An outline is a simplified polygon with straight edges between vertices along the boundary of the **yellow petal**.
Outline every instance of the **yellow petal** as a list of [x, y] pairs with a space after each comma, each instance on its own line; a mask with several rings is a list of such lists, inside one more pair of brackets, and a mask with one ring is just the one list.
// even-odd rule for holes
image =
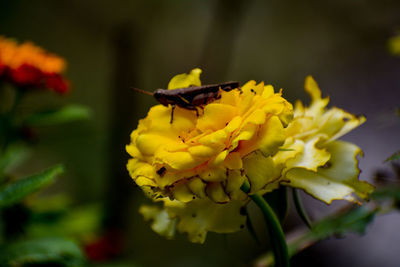
[[187, 185], [193, 194], [200, 198], [205, 198], [206, 196], [205, 190], [206, 188], [206, 184], [199, 178], [196, 177], [192, 179], [191, 178]]
[[262, 126], [258, 134], [258, 138], [259, 148], [261, 152], [265, 155], [270, 155], [274, 154], [277, 150], [279, 146], [283, 144], [286, 137], [281, 121], [275, 116], [270, 118], [268, 122]]
[[205, 181], [210, 182], [215, 182], [224, 181], [226, 178], [226, 169], [224, 168], [207, 168], [207, 169], [199, 174], [200, 178]]
[[267, 98], [272, 96], [273, 94], [274, 96], [274, 89], [272, 85], [265, 85], [264, 88], [262, 95], [263, 98]]
[[232, 152], [228, 154], [224, 161], [225, 165], [228, 169], [232, 169], [232, 170], [236, 169], [237, 170], [242, 168], [243, 166], [242, 158], [241, 157], [240, 153], [236, 152]]
[[174, 76], [170, 81], [168, 85], [168, 89], [173, 89], [184, 88], [192, 86], [201, 86], [200, 75], [202, 72], [202, 70], [198, 68], [195, 68], [188, 74], [185, 73]]
[[143, 215], [145, 220], [152, 220], [151, 228], [156, 232], [161, 235], [169, 239], [170, 239], [175, 236], [176, 229], [176, 225], [177, 219], [171, 218], [169, 217], [168, 212], [164, 209], [154, 206], [152, 206], [144, 205], [140, 207], [139, 212]]
[[[324, 148], [318, 148], [317, 145], [320, 140], [320, 136], [317, 136], [303, 144], [303, 147], [301, 153], [298, 153], [294, 158], [287, 161], [286, 165], [288, 170], [289, 169], [298, 167], [314, 171], [317, 171], [317, 168], [321, 167], [327, 163], [331, 156], [329, 152]], [[297, 144], [303, 143], [300, 140]]]
[[225, 203], [229, 201], [230, 200], [229, 196], [225, 193], [224, 189], [220, 182], [211, 182], [207, 184], [206, 188], [206, 192], [209, 198], [215, 202], [218, 203]]
[[188, 131], [192, 130], [195, 126], [196, 120], [197, 118], [195, 112], [185, 109], [178, 107], [175, 108], [174, 115], [174, 119], [172, 124], [170, 123], [171, 115], [171, 107], [167, 107], [160, 105], [156, 105], [150, 109], [147, 118], [148, 123], [149, 121], [149, 127], [152, 132], [160, 133], [163, 135], [169, 136], [177, 138], [179, 134], [183, 131]]
[[261, 109], [256, 109], [245, 119], [244, 124], [248, 123], [257, 124], [263, 124], [266, 120], [266, 113]]
[[[256, 134], [259, 127], [258, 125], [251, 124], [247, 124], [246, 126], [241, 129], [238, 136], [234, 138], [232, 142], [231, 143], [230, 149], [231, 151], [237, 148], [240, 142], [246, 141], [252, 139], [255, 135]], [[240, 148], [241, 148], [247, 151], [249, 147], [246, 145], [242, 145], [244, 146], [240, 146], [239, 150], [240, 152]], [[241, 153], [241, 155], [245, 155], [247, 154]], [[253, 150], [251, 147], [251, 151], [253, 151]]]
[[222, 164], [227, 156], [229, 152], [227, 151], [229, 150], [225, 150], [221, 152], [208, 164], [212, 167], [215, 167]]
[[205, 131], [209, 129], [216, 131], [216, 130], [223, 129], [237, 114], [237, 108], [233, 106], [229, 105], [222, 104], [216, 103], [211, 103], [206, 105], [204, 109], [204, 114], [198, 119], [197, 124], [197, 128], [201, 130], [201, 131]]
[[199, 145], [197, 146], [193, 146], [188, 148], [188, 152], [194, 156], [197, 157], [210, 157], [218, 153], [218, 152], [219, 151], [214, 148], [207, 146], [203, 145]]
[[228, 177], [227, 182], [225, 188], [225, 192], [233, 199], [240, 199], [241, 195], [241, 191], [242, 192], [240, 188], [246, 179], [244, 175], [243, 177], [240, 170], [230, 170], [228, 173]]
[[325, 166], [320, 168], [315, 172], [301, 168], [295, 168], [288, 171], [285, 178], [291, 182], [285, 183], [290, 186], [304, 189], [308, 193], [317, 198], [329, 204], [336, 199], [342, 199], [354, 202], [358, 202], [357, 197], [365, 200], [372, 191], [373, 191], [374, 187], [366, 182], [358, 180], [359, 173], [357, 156], [361, 151], [358, 147], [353, 144], [341, 141], [336, 141], [329, 143], [326, 147], [327, 151], [331, 154], [331, 158]]
[[219, 103], [234, 106], [238, 106], [238, 104], [240, 100], [240, 91], [238, 90], [233, 90], [233, 91], [226, 92], [228, 91], [220, 91], [221, 99], [220, 97]]
[[315, 80], [314, 80], [312, 76], [310, 76], [310, 75], [306, 77], [304, 86], [307, 93], [311, 96], [313, 102], [314, 101], [321, 99], [321, 92], [319, 87]]
[[233, 118], [224, 129], [227, 133], [230, 133], [238, 129], [240, 126], [242, 122], [242, 118], [241, 116], [237, 116]]
[[153, 155], [158, 149], [166, 144], [173, 144], [170, 146], [174, 146], [174, 145], [178, 146], [180, 143], [180, 141], [177, 141], [170, 138], [169, 137], [151, 133], [147, 133], [145, 134], [141, 134], [137, 137], [136, 141], [136, 145], [140, 152], [145, 155]]
[[159, 149], [161, 150], [158, 150], [154, 157], [155, 159], [155, 163], [158, 163], [162, 165], [166, 164], [167, 165], [176, 170], [181, 170], [190, 169], [202, 164], [205, 160], [198, 160], [200, 159], [194, 157], [188, 152], [169, 152], [165, 150]]
[[325, 124], [321, 126], [320, 132], [325, 134], [330, 137], [327, 141], [328, 142], [332, 141], [342, 136], [360, 125], [366, 121], [364, 116], [357, 117], [340, 109], [336, 108], [332, 108], [323, 115], [329, 117], [329, 119], [327, 119]]
[[256, 150], [259, 150], [266, 156], [272, 155], [276, 153], [278, 149], [284, 142], [286, 136], [281, 122], [277, 116], [273, 116], [266, 122], [268, 123], [263, 124], [256, 134], [253, 135], [251, 139], [247, 141], [243, 141], [240, 147], [237, 151], [243, 156], [244, 156]]
[[239, 231], [244, 228], [246, 217], [240, 213], [241, 208], [248, 202], [244, 201], [231, 201], [225, 204], [219, 204], [207, 199], [198, 199], [185, 204], [177, 204], [172, 201], [165, 201], [165, 208], [172, 219], [173, 217], [178, 219], [177, 229], [181, 232], [187, 233], [190, 241], [196, 243], [204, 243], [208, 231], [211, 231], [219, 233], [230, 233]]
[[257, 153], [253, 152], [244, 158], [243, 163], [243, 167], [248, 178], [250, 183], [251, 187], [250, 193], [254, 193], [260, 190], [268, 184], [273, 182], [278, 178], [280, 174], [275, 167], [275, 166], [271, 157], [264, 157], [261, 153]]
[[228, 137], [226, 132], [223, 130], [219, 130], [206, 135], [198, 140], [199, 143], [208, 146], [216, 146], [214, 145], [221, 146], [224, 142], [227, 137]]
[[142, 156], [141, 152], [139, 150], [135, 145], [131, 143], [130, 145], [126, 145], [125, 150], [126, 148], [127, 153], [132, 157], [137, 158], [141, 158]]
[[173, 194], [175, 199], [184, 203], [188, 202], [193, 200], [194, 195], [193, 194], [186, 185], [185, 183], [180, 183], [176, 185], [175, 185], [173, 189]]

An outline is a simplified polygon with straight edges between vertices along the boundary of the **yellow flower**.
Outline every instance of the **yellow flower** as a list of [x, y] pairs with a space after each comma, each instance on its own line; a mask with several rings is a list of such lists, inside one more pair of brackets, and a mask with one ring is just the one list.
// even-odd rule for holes
[[[131, 133], [131, 143], [125, 148], [132, 157], [127, 165], [131, 177], [149, 196], [164, 203], [165, 209], [161, 211], [150, 208], [142, 208], [141, 211], [146, 217], [154, 219], [153, 229], [165, 235], [171, 233], [166, 225], [172, 225], [176, 217], [178, 230], [189, 233], [190, 240], [194, 242], [204, 242], [206, 231], [230, 232], [239, 230], [244, 221], [244, 216], [240, 215], [240, 207], [246, 203], [247, 197], [239, 188], [247, 178], [251, 186], [251, 193], [271, 191], [279, 185], [279, 169], [275, 167], [272, 157], [285, 140], [285, 128], [292, 119], [292, 105], [281, 96], [281, 92], [275, 93], [272, 86], [249, 81], [243, 87], [227, 92], [221, 90], [219, 98], [199, 109], [200, 115], [196, 117], [196, 112], [177, 107], [174, 112], [174, 121], [170, 124], [171, 107], [157, 105], [151, 108], [146, 118], [140, 120], [137, 129]], [[169, 82], [168, 89], [173, 89], [190, 86], [199, 86], [201, 69], [194, 69], [188, 74], [177, 75]], [[163, 231], [156, 223], [164, 218]], [[193, 218], [193, 211], [199, 210]], [[225, 223], [228, 219], [232, 223]]]
[[356, 202], [360, 199], [366, 199], [375, 187], [366, 182], [358, 180], [359, 173], [357, 156], [362, 154], [361, 149], [352, 143], [335, 140], [366, 121], [364, 116], [355, 116], [335, 107], [326, 110], [330, 98], [321, 98], [321, 92], [317, 84], [312, 77], [308, 76], [305, 82], [305, 89], [311, 97], [312, 101], [309, 107], [304, 107], [300, 101], [295, 104], [294, 118], [290, 125], [285, 129], [287, 137], [282, 150], [273, 157], [274, 164], [281, 166], [282, 170], [281, 184], [302, 189], [316, 198], [329, 204], [336, 199], [341, 199]]

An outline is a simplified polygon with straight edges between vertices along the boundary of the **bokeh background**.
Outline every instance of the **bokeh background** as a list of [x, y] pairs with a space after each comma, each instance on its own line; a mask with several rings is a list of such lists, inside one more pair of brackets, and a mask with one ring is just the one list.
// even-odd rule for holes
[[[368, 122], [343, 138], [362, 147], [366, 156], [360, 161], [361, 179], [371, 180], [378, 169], [390, 170], [383, 160], [400, 148], [400, 120], [395, 114], [395, 108], [400, 106], [400, 58], [389, 54], [386, 41], [400, 29], [400, 1], [341, 0], [331, 1], [304, 0], [266, 1], [247, 0], [185, 1], [181, 0], [167, 1], [150, 0], [136, 1], [102, 1], [0, 0], [0, 34], [22, 41], [29, 40], [64, 57], [68, 62], [67, 75], [74, 89], [65, 97], [43, 94], [29, 96], [22, 105], [27, 110], [41, 106], [58, 106], [65, 103], [77, 103], [89, 106], [93, 113], [90, 121], [40, 129], [41, 142], [27, 168], [19, 171], [23, 173], [40, 170], [54, 163], [65, 162], [68, 173], [50, 189], [56, 192], [66, 192], [77, 206], [96, 204], [104, 208], [101, 218], [104, 228], [121, 229], [125, 246], [117, 261], [142, 266], [245, 266], [269, 247], [264, 237], [259, 247], [246, 231], [230, 235], [209, 234], [205, 245], [190, 244], [184, 235], [179, 235], [173, 240], [166, 240], [153, 232], [137, 211], [140, 204], [148, 201], [130, 179], [124, 167], [128, 157], [123, 147], [129, 142], [129, 134], [155, 101], [150, 97], [138, 94], [130, 90], [132, 86], [149, 90], [165, 87], [172, 76], [199, 67], [203, 69], [202, 81], [208, 83], [235, 80], [243, 83], [251, 79], [264, 81], [284, 90], [284, 96], [290, 100], [301, 99], [309, 102], [303, 88], [304, 77], [311, 74], [317, 80], [324, 94], [330, 96], [332, 104], [353, 113], [366, 115]], [[389, 214], [376, 219], [364, 237], [350, 235], [343, 239], [332, 239], [321, 242], [294, 257], [292, 266], [399, 266], [400, 214]], [[309, 212], [315, 220], [333, 211], [343, 203], [326, 206], [303, 194]], [[266, 233], [260, 216], [254, 208], [252, 215], [255, 219], [257, 233], [262, 237]], [[298, 217], [291, 213], [285, 226], [288, 231], [301, 224]]]

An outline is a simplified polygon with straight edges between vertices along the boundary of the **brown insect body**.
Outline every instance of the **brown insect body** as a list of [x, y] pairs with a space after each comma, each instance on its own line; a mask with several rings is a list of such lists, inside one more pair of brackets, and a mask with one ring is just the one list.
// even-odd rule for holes
[[169, 90], [167, 89], [158, 89], [151, 93], [138, 89], [133, 88], [135, 90], [144, 93], [153, 95], [157, 101], [161, 104], [165, 106], [172, 105], [171, 118], [171, 124], [173, 120], [173, 113], [176, 106], [186, 109], [191, 110], [195, 110], [198, 116], [198, 111], [197, 107], [201, 107], [221, 97], [220, 93], [220, 89], [224, 91], [230, 91], [234, 89], [239, 88], [239, 82], [225, 82], [225, 83], [197, 86]]

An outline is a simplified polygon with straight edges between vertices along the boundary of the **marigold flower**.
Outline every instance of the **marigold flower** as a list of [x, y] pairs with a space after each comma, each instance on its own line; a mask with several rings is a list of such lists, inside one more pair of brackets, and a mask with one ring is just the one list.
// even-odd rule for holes
[[[133, 158], [129, 160], [128, 169], [134, 181], [146, 191], [151, 193], [153, 198], [162, 197], [168, 197], [184, 202], [189, 202], [196, 198], [208, 198], [217, 203], [225, 203], [233, 199], [247, 175], [252, 186], [252, 192], [258, 191], [278, 178], [279, 174], [270, 173], [270, 175], [261, 177], [255, 170], [273, 164], [271, 156], [275, 154], [285, 140], [285, 134], [284, 129], [292, 118], [292, 106], [278, 93], [274, 93], [272, 86], [267, 86], [250, 81], [241, 88], [227, 92], [222, 91], [220, 98], [205, 106], [201, 115], [196, 117], [196, 112], [177, 107], [174, 113], [174, 121], [170, 124], [171, 108], [160, 105], [151, 108], [146, 118], [140, 121], [137, 129], [131, 133], [131, 144], [126, 147], [127, 151]], [[196, 69], [187, 77], [200, 76]], [[175, 89], [174, 78], [169, 85], [169, 89]]]
[[302, 189], [316, 198], [329, 204], [336, 199], [342, 199], [358, 203], [358, 199], [366, 199], [373, 190], [373, 186], [366, 182], [358, 180], [359, 174], [357, 155], [362, 155], [361, 149], [352, 143], [335, 140], [366, 121], [364, 116], [356, 116], [335, 107], [326, 110], [330, 98], [321, 98], [321, 92], [313, 77], [307, 76], [305, 83], [305, 89], [312, 99], [310, 106], [305, 108], [299, 100], [295, 105], [294, 118], [290, 125], [285, 129], [287, 138], [282, 148], [273, 158], [274, 163], [281, 166], [282, 170], [281, 184]]
[[[220, 91], [220, 98], [205, 106], [197, 118], [196, 112], [177, 107], [174, 113], [174, 122], [170, 124], [171, 107], [157, 105], [151, 108], [146, 118], [139, 121], [138, 128], [131, 133], [131, 143], [125, 148], [132, 157], [127, 165], [131, 177], [151, 198], [164, 202], [165, 210], [148, 207], [144, 207], [140, 210], [146, 217], [156, 219], [153, 228], [158, 232], [168, 236], [169, 230], [174, 218], [178, 219], [177, 226], [180, 231], [189, 233], [189, 238], [194, 242], [204, 242], [206, 231], [229, 232], [240, 230], [245, 218], [240, 213], [240, 207], [246, 203], [247, 197], [239, 188], [247, 178], [251, 186], [251, 193], [271, 191], [278, 186], [280, 174], [275, 167], [272, 157], [284, 142], [286, 137], [284, 129], [292, 119], [292, 105], [281, 96], [281, 92], [275, 94], [272, 86], [250, 81], [242, 87], [228, 92]], [[200, 69], [193, 69], [190, 74], [181, 74], [174, 77], [167, 86], [171, 89], [200, 85]], [[157, 226], [157, 220], [164, 218], [162, 227]], [[229, 217], [230, 223], [220, 223], [224, 216], [226, 222]], [[199, 210], [209, 210], [205, 214]]]
[[64, 60], [58, 56], [47, 52], [30, 42], [26, 42], [18, 45], [14, 40], [0, 36], [0, 77], [23, 88], [47, 88], [55, 91], [59, 93], [64, 93], [68, 91], [68, 81], [62, 76], [62, 72], [66, 69], [66, 64]]

